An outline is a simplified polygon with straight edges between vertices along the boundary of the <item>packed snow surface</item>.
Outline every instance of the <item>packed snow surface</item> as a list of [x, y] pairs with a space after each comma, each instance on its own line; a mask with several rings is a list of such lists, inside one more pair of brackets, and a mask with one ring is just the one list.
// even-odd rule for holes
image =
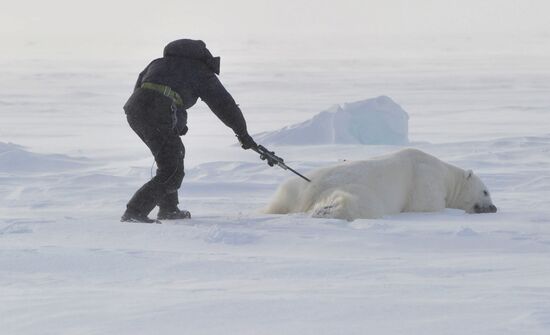
[[[186, 177], [180, 193], [182, 207], [191, 210], [193, 219], [156, 224], [120, 224], [119, 219], [131, 194], [151, 176], [152, 155], [129, 128], [121, 109], [146, 61], [110, 60], [106, 62], [39, 60], [0, 62], [0, 76], [7, 84], [0, 93], [0, 334], [19, 335], [266, 334], [429, 335], [462, 334], [511, 334], [548, 335], [550, 331], [550, 139], [548, 117], [550, 110], [550, 66], [548, 54], [473, 53], [466, 40], [449, 42], [449, 49], [416, 57], [407, 52], [378, 55], [385, 48], [375, 48], [371, 57], [345, 61], [324, 51], [322, 60], [252, 57], [254, 61], [226, 63], [221, 79], [242, 107], [251, 132], [268, 131], [307, 119], [312, 111], [331, 104], [385, 94], [395, 98], [410, 113], [410, 133], [416, 147], [454, 165], [473, 170], [488, 186], [499, 213], [472, 215], [456, 210], [428, 213], [407, 213], [370, 220], [315, 219], [302, 214], [284, 215], [260, 214], [280, 183], [292, 175], [288, 171], [269, 167], [253, 152], [240, 150], [232, 133], [201, 104], [189, 111], [189, 132], [183, 139], [186, 146]], [[349, 144], [270, 146], [292, 167], [304, 173], [345, 160], [362, 160], [397, 150], [396, 146]], [[262, 47], [234, 51], [246, 55]], [[548, 45], [547, 39], [532, 45]]]
[[[437, 213], [403, 214], [376, 220], [348, 221], [312, 218], [301, 214], [285, 216], [258, 214], [258, 210], [267, 203], [279, 183], [289, 176], [282, 171], [274, 170], [255, 160], [204, 163], [188, 169], [185, 185], [181, 192], [183, 206], [195, 214], [192, 220], [166, 222], [160, 225], [119, 223], [118, 219], [130, 194], [151, 174], [146, 163], [121, 169], [104, 160], [92, 165], [85, 158], [57, 157], [61, 160], [81, 163], [61, 166], [54, 172], [48, 167], [40, 171], [40, 162], [50, 162], [51, 155], [35, 154], [17, 147], [38, 165], [33, 173], [14, 167], [0, 174], [1, 215], [0, 222], [0, 324], [4, 334], [181, 334], [363, 334], [375, 329], [377, 334], [545, 334], [550, 330], [550, 181], [550, 135], [535, 137], [509, 138], [492, 141], [421, 145], [422, 149], [457, 164], [470, 166], [485, 179], [500, 210], [498, 214], [472, 215], [455, 209]], [[306, 172], [330, 163], [316, 159], [318, 152], [339, 158], [338, 146], [314, 150], [305, 158], [302, 149], [285, 153], [296, 168]], [[395, 148], [355, 146], [344, 153], [348, 159], [372, 157]]]
[[408, 124], [409, 116], [400, 106], [387, 96], [378, 96], [380, 97], [350, 103], [346, 103], [342, 106], [336, 105], [325, 111], [319, 113], [309, 120], [271, 132], [262, 133], [255, 136], [258, 142], [269, 145], [310, 145], [333, 144], [378, 144], [401, 145], [408, 143]]

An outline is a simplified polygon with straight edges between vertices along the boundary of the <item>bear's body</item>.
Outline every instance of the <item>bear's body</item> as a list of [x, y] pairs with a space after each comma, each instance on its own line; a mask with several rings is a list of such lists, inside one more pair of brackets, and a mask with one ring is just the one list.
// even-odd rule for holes
[[316, 217], [326, 217], [350, 220], [361, 218], [379, 218], [385, 215], [407, 212], [427, 212], [440, 211], [447, 207], [461, 209], [469, 213], [496, 212], [496, 208], [493, 204], [487, 189], [481, 180], [470, 171], [466, 171], [442, 161], [433, 156], [416, 149], [405, 149], [391, 154], [363, 161], [346, 162], [342, 164], [313, 171], [308, 175], [312, 182], [310, 183], [298, 178], [289, 179], [279, 189], [265, 212], [275, 214], [281, 214], [301, 212], [307, 212]]

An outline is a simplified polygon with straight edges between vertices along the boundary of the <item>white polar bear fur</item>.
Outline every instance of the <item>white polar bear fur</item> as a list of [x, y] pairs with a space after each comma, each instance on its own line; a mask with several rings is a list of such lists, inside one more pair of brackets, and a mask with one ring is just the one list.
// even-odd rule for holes
[[485, 208], [491, 206], [496, 210], [483, 182], [469, 170], [467, 171], [439, 160], [435, 157], [416, 149], [404, 149], [397, 152], [363, 161], [346, 162], [338, 165], [316, 170], [308, 174], [311, 184], [300, 178], [292, 178], [281, 185], [265, 212], [273, 214], [281, 214], [303, 212], [311, 213], [315, 217], [325, 217], [352, 220], [359, 218], [370, 219], [403, 212], [427, 212], [440, 211], [446, 208], [461, 209], [473, 214], [475, 205]]

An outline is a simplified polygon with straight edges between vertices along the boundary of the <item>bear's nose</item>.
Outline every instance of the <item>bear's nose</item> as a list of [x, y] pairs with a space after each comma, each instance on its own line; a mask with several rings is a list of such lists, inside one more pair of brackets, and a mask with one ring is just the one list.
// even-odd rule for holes
[[492, 205], [486, 206], [480, 206], [479, 204], [475, 204], [473, 208], [475, 213], [496, 213], [497, 211], [497, 210], [496, 206]]

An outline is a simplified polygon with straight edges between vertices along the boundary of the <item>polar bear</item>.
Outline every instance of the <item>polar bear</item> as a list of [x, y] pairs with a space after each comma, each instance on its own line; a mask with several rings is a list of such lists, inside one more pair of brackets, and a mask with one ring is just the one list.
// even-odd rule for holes
[[281, 185], [265, 212], [273, 214], [281, 214], [301, 212], [311, 213], [313, 217], [322, 217], [344, 219], [349, 221], [360, 218], [370, 219], [403, 212], [429, 212], [440, 211], [446, 208], [462, 209], [468, 213], [495, 213], [497, 210], [485, 185], [471, 170], [465, 170], [442, 161], [431, 155], [416, 149], [408, 148], [386, 155], [362, 161], [345, 162], [338, 165], [319, 169], [309, 173], [310, 183], [299, 178], [292, 178]]

